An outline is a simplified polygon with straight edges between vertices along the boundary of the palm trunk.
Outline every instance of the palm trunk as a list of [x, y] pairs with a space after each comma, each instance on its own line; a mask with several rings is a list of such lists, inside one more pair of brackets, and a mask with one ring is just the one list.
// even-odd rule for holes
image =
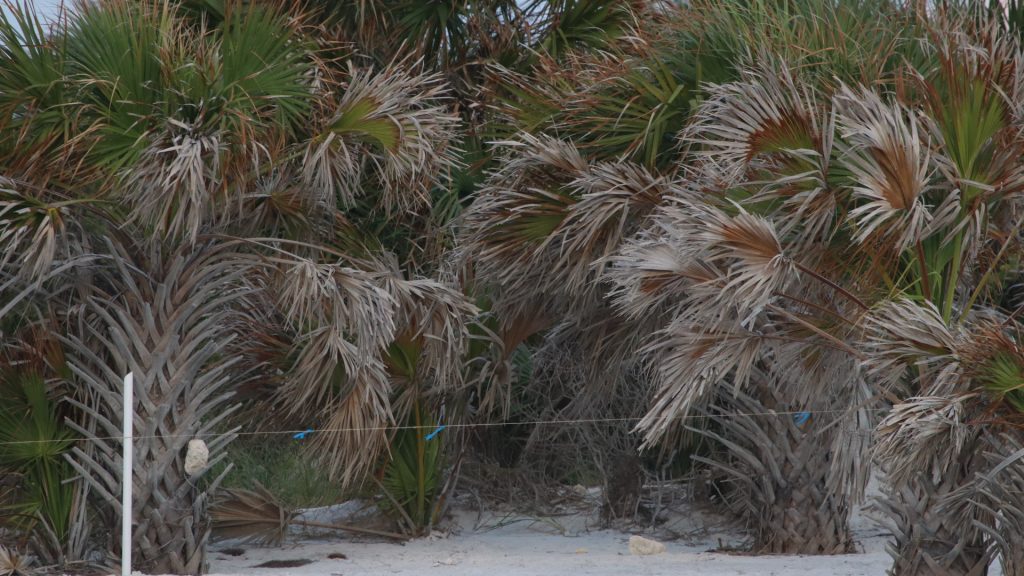
[[874, 506], [890, 519], [895, 540], [886, 547], [894, 563], [887, 573], [891, 576], [985, 576], [992, 558], [980, 531], [965, 528], [961, 520], [940, 507], [961, 484], [952, 478], [938, 483], [923, 474], [918, 480], [898, 489], [893, 489]]
[[[206, 482], [202, 476], [223, 456], [222, 449], [234, 436], [229, 434], [211, 437], [218, 424], [230, 413], [227, 370], [233, 363], [224, 351], [230, 336], [230, 324], [221, 297], [234, 276], [220, 266], [215, 255], [202, 255], [202, 246], [189, 254], [176, 254], [166, 262], [158, 255], [119, 270], [112, 282], [120, 291], [118, 298], [92, 302], [83, 319], [87, 334], [68, 341], [73, 351], [69, 364], [85, 390], [83, 401], [75, 403], [93, 422], [87, 426], [71, 425], [98, 447], [92, 454], [75, 448], [69, 461], [116, 513], [113, 521], [120, 525], [121, 449], [122, 376], [129, 371], [133, 372], [135, 394], [133, 492], [133, 568], [156, 574], [201, 574], [206, 568], [206, 546], [211, 529], [207, 510], [210, 492], [218, 481]], [[205, 438], [212, 456], [206, 468], [189, 476], [185, 470], [185, 451], [190, 439]], [[117, 557], [120, 546], [112, 542], [112, 555]]]
[[999, 435], [985, 434], [986, 448], [983, 461], [988, 469], [976, 476], [970, 489], [959, 494], [961, 505], [971, 506], [981, 510], [984, 521], [979, 523], [982, 531], [991, 539], [995, 551], [999, 553], [1004, 575], [1024, 574], [1024, 432], [1011, 429]]
[[736, 488], [724, 495], [728, 508], [751, 528], [754, 536], [753, 552], [787, 554], [840, 554], [851, 551], [852, 539], [848, 524], [850, 504], [843, 496], [830, 494], [826, 482], [830, 468], [829, 459], [830, 442], [819, 433], [817, 420], [813, 417], [799, 425], [790, 414], [776, 414], [759, 400], [742, 394], [726, 398], [710, 417], [716, 426], [699, 432], [718, 442], [723, 450], [718, 457], [695, 458], [723, 472]]

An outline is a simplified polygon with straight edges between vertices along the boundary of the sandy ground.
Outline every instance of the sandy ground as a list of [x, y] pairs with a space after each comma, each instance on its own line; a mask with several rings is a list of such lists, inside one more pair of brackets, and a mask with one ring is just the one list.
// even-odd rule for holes
[[[211, 573], [236, 575], [249, 574], [321, 576], [424, 575], [453, 576], [486, 575], [524, 576], [529, 575], [619, 576], [639, 574], [654, 576], [732, 576], [736, 575], [827, 576], [883, 575], [890, 562], [880, 542], [874, 543], [869, 553], [827, 557], [762, 556], [758, 557], [707, 552], [712, 546], [667, 542], [667, 552], [654, 556], [630, 556], [627, 547], [628, 535], [610, 531], [596, 531], [574, 536], [553, 535], [535, 531], [524, 523], [484, 532], [465, 533], [439, 540], [420, 540], [404, 544], [335, 542], [302, 544], [276, 549], [250, 549], [242, 556], [232, 557], [217, 553], [212, 554]], [[311, 559], [313, 563], [298, 568], [268, 569], [254, 567], [270, 559]], [[342, 552], [347, 559], [328, 559], [328, 554]]]
[[[723, 527], [705, 529], [710, 521], [696, 512], [681, 514], [669, 528], [677, 538], [666, 542], [667, 552], [654, 556], [631, 556], [628, 549], [629, 533], [596, 529], [593, 517], [570, 515], [544, 519], [463, 511], [456, 514], [448, 532], [438, 537], [416, 540], [403, 544], [352, 540], [341, 536], [330, 540], [319, 537], [293, 538], [281, 547], [264, 548], [221, 541], [212, 549], [210, 572], [221, 575], [314, 576], [374, 576], [378, 575], [441, 576], [514, 576], [537, 575], [608, 576], [644, 575], [657, 576], [727, 576], [750, 575], [794, 576], [883, 576], [891, 562], [884, 549], [887, 537], [873, 522], [859, 515], [854, 521], [859, 553], [830, 557], [754, 556], [711, 551], [742, 545], [742, 535]], [[271, 560], [311, 560], [308, 565], [290, 568], [261, 568], [256, 566]], [[226, 554], [222, 550], [241, 547], [246, 551], [237, 557]]]

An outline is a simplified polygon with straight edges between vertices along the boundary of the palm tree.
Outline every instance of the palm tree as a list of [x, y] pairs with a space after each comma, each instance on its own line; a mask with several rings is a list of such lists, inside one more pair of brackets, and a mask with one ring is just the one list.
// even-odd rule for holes
[[[650, 444], [672, 429], [674, 420], [712, 402], [723, 382], [741, 390], [758, 390], [765, 379], [793, 411], [811, 410], [811, 420], [859, 431], [872, 423], [863, 407], [879, 407], [882, 396], [907, 397], [877, 426], [875, 454], [892, 485], [897, 526], [893, 574], [980, 573], [990, 562], [983, 527], [1005, 526], [976, 506], [955, 517], [941, 514], [937, 503], [956, 497], [974, 474], [992, 463], [975, 452], [985, 437], [1003, 430], [1002, 424], [967, 425], [987, 411], [1006, 414], [1014, 369], [1014, 315], [998, 311], [1001, 270], [1016, 259], [1019, 223], [1012, 208], [1019, 178], [1016, 100], [1019, 47], [987, 17], [970, 14], [943, 14], [922, 24], [931, 34], [924, 56], [937, 64], [907, 71], [908, 78], [889, 89], [817, 87], [786, 67], [785, 59], [767, 60], [735, 82], [714, 87], [685, 136], [691, 150], [692, 188], [660, 210], [650, 227], [631, 240], [616, 261], [617, 299], [625, 314], [640, 315], [677, 301], [675, 316], [650, 349], [662, 382], [652, 410], [641, 424]], [[854, 495], [864, 487], [869, 444], [856, 436], [837, 435], [832, 447], [827, 497]], [[754, 506], [750, 492], [739, 492], [742, 507]], [[734, 458], [751, 450], [727, 445]], [[828, 399], [827, 406], [807, 404], [813, 398]], [[838, 423], [827, 422], [831, 411], [841, 412]], [[733, 420], [719, 415], [723, 427]]]
[[407, 420], [425, 397], [434, 402], [461, 387], [462, 359], [475, 309], [454, 285], [420, 276], [414, 257], [422, 240], [414, 235], [386, 244], [376, 236], [384, 217], [394, 214], [414, 224], [429, 216], [431, 190], [455, 161], [451, 146], [457, 124], [440, 77], [395, 63], [376, 69], [326, 59], [308, 35], [307, 18], [269, 4], [224, 2], [216, 18], [197, 18], [187, 5], [115, 1], [81, 5], [51, 34], [22, 6], [0, 24], [0, 106], [3, 110], [0, 161], [6, 179], [0, 209], [0, 270], [5, 301], [0, 318], [16, 313], [41, 320], [49, 307], [65, 339], [73, 371], [70, 399], [79, 413], [71, 424], [85, 439], [69, 460], [85, 477], [111, 525], [121, 523], [115, 497], [120, 487], [117, 443], [100, 439], [116, 435], [120, 379], [129, 370], [136, 376], [136, 428], [145, 434], [136, 445], [134, 544], [143, 568], [157, 572], [196, 573], [204, 570], [208, 498], [218, 482], [185, 473], [182, 449], [190, 438], [208, 438], [212, 465], [233, 435], [221, 433], [240, 384], [273, 384], [263, 401], [330, 432], [317, 435], [312, 447], [343, 483], [359, 483], [389, 442], [385, 427]]
[[[692, 227], [691, 220], [728, 226], [723, 217], [697, 207], [706, 200], [703, 188], [727, 188], [708, 175], [740, 180], [740, 169], [747, 151], [729, 151], [734, 167], [707, 164], [701, 172], [689, 164], [694, 156], [680, 158], [674, 139], [702, 98], [707, 101], [696, 113], [709, 114], [727, 98], [714, 89], [707, 95], [698, 85], [704, 78], [733, 78], [741, 64], [779, 45], [791, 49], [778, 59], [797, 58], [808, 42], [821, 46], [887, 33], [898, 46], [897, 27], [885, 27], [883, 20], [853, 27], [861, 33], [840, 39], [825, 33], [826, 22], [857, 22], [857, 11], [801, 2], [788, 12], [790, 4], [702, 3], [689, 9], [640, 17], [631, 37], [599, 54], [539, 63], [545, 73], [530, 76], [499, 69], [506, 94], [502, 113], [511, 129], [500, 135], [512, 150], [481, 189], [463, 222], [463, 251], [474, 267], [474, 279], [494, 296], [496, 313], [511, 327], [537, 314], [550, 320], [537, 326], [551, 329], [548, 343], [584, 343], [593, 369], [583, 379], [594, 383], [571, 407], [586, 406], [622, 382], [631, 358], [644, 351], [656, 359], [672, 354], [675, 362], [653, 362], [666, 382], [694, 382], [695, 399], [708, 390], [691, 359], [718, 337], [728, 342], [715, 349], [718, 363], [707, 372], [722, 376], [734, 369], [742, 378], [757, 368], [774, 372], [803, 363], [796, 345], [769, 359], [758, 353], [759, 342], [737, 330], [758, 302], [734, 316], [722, 310], [739, 304], [712, 298], [728, 281], [705, 290], [699, 303], [692, 286], [711, 282], [716, 273], [702, 264], [693, 238], [662, 241], [678, 227]], [[826, 488], [824, 476], [803, 477], [802, 470], [821, 470], [815, 460], [795, 465], [792, 479], [777, 478], [781, 482], [807, 481], [806, 511], [838, 515], [822, 523], [835, 525], [834, 540], [822, 543], [820, 527], [811, 523], [791, 541], [757, 544], [761, 547], [815, 552], [844, 550], [850, 539], [845, 527], [846, 501], [826, 505], [836, 492]], [[778, 451], [811, 457], [807, 448], [830, 438], [845, 456], [828, 474], [831, 487], [856, 478], [856, 485], [838, 493], [854, 497], [867, 478], [862, 468], [865, 442], [815, 432], [816, 426], [834, 430], [836, 423], [819, 417], [798, 434], [780, 434]], [[648, 436], [648, 448], [662, 441], [669, 426], [693, 399], [665, 393], [642, 424], [660, 431]], [[851, 48], [835, 58], [852, 72], [882, 69], [892, 61], [890, 48], [871, 55]], [[853, 365], [851, 359], [832, 355], [813, 359], [800, 377], [801, 385], [832, 374], [827, 362], [840, 360], [835, 373]], [[773, 411], [805, 410], [813, 390], [778, 397], [769, 390], [762, 396]], [[833, 78], [834, 62], [800, 62], [811, 79]], [[796, 96], [791, 103], [817, 136], [818, 113]], [[807, 227], [825, 226], [827, 205], [812, 214], [791, 205], [791, 215], [818, 218]], [[829, 413], [853, 396], [837, 382], [835, 404], [814, 406]], [[738, 233], [765, 236], [754, 217], [744, 217]], [[688, 338], [695, 325], [721, 328], [714, 338]], [[844, 426], [865, 430], [863, 412], [846, 413]], [[763, 142], [767, 156], [775, 145], [809, 148], [796, 132], [796, 142]], [[787, 85], [770, 87], [781, 93], [806, 81], [789, 78]], [[754, 281], [742, 288], [742, 298], [756, 297]], [[705, 116], [710, 131], [719, 125], [720, 117]], [[609, 319], [612, 301], [623, 313]], [[766, 524], [760, 532], [769, 535], [778, 525]], [[758, 34], [746, 35], [753, 22], [760, 26]], [[663, 317], [680, 316], [667, 328]], [[638, 245], [622, 245], [633, 235]], [[722, 197], [708, 201], [730, 206]], [[804, 173], [813, 158], [798, 167]], [[767, 98], [792, 96], [773, 92]], [[651, 334], [665, 336], [650, 343]]]

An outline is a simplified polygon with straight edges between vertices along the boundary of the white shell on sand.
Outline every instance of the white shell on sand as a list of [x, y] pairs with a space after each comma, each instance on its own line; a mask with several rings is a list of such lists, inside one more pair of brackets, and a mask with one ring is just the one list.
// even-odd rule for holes
[[631, 554], [636, 555], [654, 555], [663, 553], [666, 549], [665, 544], [640, 536], [634, 535], [630, 537], [628, 546]]

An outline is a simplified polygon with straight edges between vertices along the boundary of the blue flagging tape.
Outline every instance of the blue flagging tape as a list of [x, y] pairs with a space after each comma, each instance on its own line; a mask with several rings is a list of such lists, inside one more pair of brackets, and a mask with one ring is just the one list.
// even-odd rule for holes
[[304, 431], [297, 433], [293, 435], [293, 438], [299, 440], [305, 439], [306, 435], [313, 432], [314, 430], [310, 428]]
[[794, 415], [794, 422], [799, 426], [803, 426], [809, 419], [812, 413], [808, 412], [801, 412]]
[[428, 434], [424, 439], [428, 441], [431, 440], [439, 433], [446, 428], [446, 425], [439, 425], [435, 430]]

